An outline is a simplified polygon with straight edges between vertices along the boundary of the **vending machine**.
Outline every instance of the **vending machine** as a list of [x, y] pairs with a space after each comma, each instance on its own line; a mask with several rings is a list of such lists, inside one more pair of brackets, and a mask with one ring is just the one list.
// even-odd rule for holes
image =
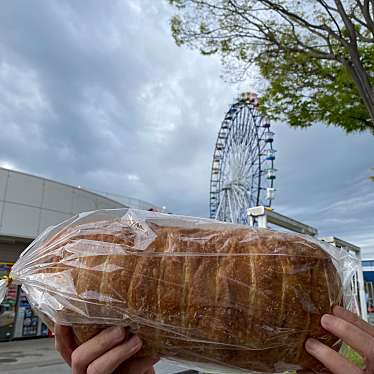
[[[16, 313], [17, 293], [18, 290], [16, 285], [11, 285], [8, 289], [4, 300], [0, 305], [0, 341], [6, 341], [12, 339], [13, 335], [14, 327], [14, 322]], [[8, 275], [13, 264], [11, 263], [0, 262], [0, 279], [4, 276]]]
[[[13, 339], [19, 339], [33, 337], [49, 336], [51, 333], [48, 328], [32, 310], [24, 292], [22, 291], [21, 286], [11, 284], [3, 301], [0, 305], [0, 341], [7, 341]], [[0, 279], [4, 276], [8, 275], [13, 264], [11, 263], [0, 262]]]
[[19, 285], [17, 295], [17, 305], [15, 321], [15, 325], [13, 337], [15, 339], [19, 339], [32, 337], [36, 337], [49, 336], [48, 328], [33, 311], [27, 299], [25, 294]]

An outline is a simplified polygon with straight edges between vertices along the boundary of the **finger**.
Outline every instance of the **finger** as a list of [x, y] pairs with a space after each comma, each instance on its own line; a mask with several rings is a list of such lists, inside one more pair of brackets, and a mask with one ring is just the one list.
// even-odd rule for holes
[[371, 325], [366, 322], [360, 318], [355, 314], [339, 306], [335, 306], [333, 309], [333, 313], [335, 316], [345, 320], [346, 321], [356, 326], [364, 331], [370, 335], [374, 337], [374, 326]]
[[76, 349], [77, 345], [74, 338], [74, 334], [71, 327], [67, 326], [59, 325], [55, 325], [55, 347], [56, 351], [60, 353], [60, 354], [70, 367], [71, 365], [71, 357], [74, 350]]
[[321, 319], [322, 328], [323, 327], [334, 335], [340, 338], [347, 344], [357, 351], [362, 355], [366, 357], [370, 356], [372, 353], [372, 347], [374, 343], [374, 338], [364, 331], [355, 325], [342, 319], [332, 315], [325, 314]]
[[126, 335], [125, 329], [121, 327], [112, 327], [104, 330], [94, 337], [78, 347], [72, 354], [71, 364], [72, 363], [73, 374], [78, 374], [85, 373], [88, 366], [99, 357], [120, 343], [125, 339]]
[[[105, 374], [110, 374], [118, 368], [123, 362], [127, 360], [137, 352], [139, 351], [142, 345], [141, 340], [136, 336], [132, 336], [131, 339], [118, 345], [98, 358], [89, 365], [87, 369], [87, 374], [92, 374], [96, 373]], [[141, 374], [141, 371], [136, 372]]]
[[308, 339], [305, 345], [306, 351], [313, 356], [318, 360], [328, 369], [335, 374], [363, 374], [362, 370], [357, 367], [346, 359], [344, 358], [338, 353], [329, 347], [323, 344], [317, 340], [312, 338]]
[[155, 372], [153, 368], [153, 364], [154, 366], [159, 360], [159, 358], [136, 358], [128, 361], [124, 364], [120, 366], [121, 370], [115, 371], [116, 374], [154, 374]]

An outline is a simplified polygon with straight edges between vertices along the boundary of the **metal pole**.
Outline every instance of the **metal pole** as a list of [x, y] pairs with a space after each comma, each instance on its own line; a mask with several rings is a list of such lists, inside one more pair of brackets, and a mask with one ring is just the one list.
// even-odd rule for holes
[[368, 322], [367, 306], [364, 287], [364, 283], [362, 265], [361, 255], [361, 251], [355, 253], [359, 261], [359, 270], [357, 271], [358, 279], [359, 292], [360, 306], [362, 319], [363, 319]]
[[250, 222], [253, 222], [253, 218], [257, 218], [258, 220], [259, 227], [266, 228], [269, 223], [285, 228], [291, 231], [309, 235], [312, 236], [316, 236], [319, 231], [315, 228], [310, 226], [278, 213], [269, 208], [262, 206], [257, 207], [249, 208], [247, 212]]

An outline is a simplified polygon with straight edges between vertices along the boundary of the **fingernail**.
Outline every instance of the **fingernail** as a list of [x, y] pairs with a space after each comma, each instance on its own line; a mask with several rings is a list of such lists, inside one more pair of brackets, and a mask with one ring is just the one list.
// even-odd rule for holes
[[318, 340], [317, 340], [313, 338], [308, 338], [305, 344], [305, 347], [308, 352], [313, 352], [317, 348], [319, 344]]
[[321, 319], [321, 323], [324, 328], [328, 328], [330, 326], [334, 323], [334, 317], [332, 315], [326, 314], [324, 315], [323, 315]]
[[127, 344], [128, 344], [129, 348], [132, 350], [139, 348], [142, 344], [142, 342], [138, 336], [135, 336], [131, 337]]

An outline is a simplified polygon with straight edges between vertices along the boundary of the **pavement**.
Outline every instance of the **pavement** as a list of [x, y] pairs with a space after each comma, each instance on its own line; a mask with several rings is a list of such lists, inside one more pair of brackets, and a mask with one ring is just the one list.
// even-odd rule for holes
[[[58, 353], [54, 350], [54, 338], [41, 338], [6, 342], [0, 342], [0, 374], [71, 374], [71, 370], [61, 358]], [[184, 372], [187, 373], [186, 369], [182, 368], [166, 362], [161, 361], [155, 366], [156, 374], [171, 374]]]

